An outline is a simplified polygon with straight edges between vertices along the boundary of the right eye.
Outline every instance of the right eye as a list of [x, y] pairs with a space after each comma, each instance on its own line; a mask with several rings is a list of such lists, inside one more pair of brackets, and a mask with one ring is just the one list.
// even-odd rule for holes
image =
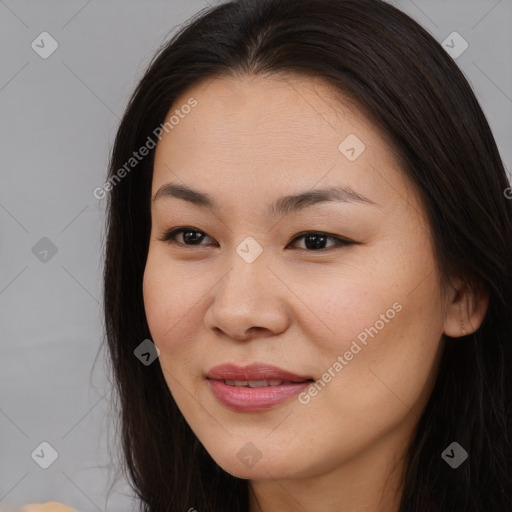
[[[179, 228], [174, 228], [167, 231], [164, 234], [159, 240], [167, 243], [173, 245], [189, 246], [206, 245], [200, 243], [204, 238], [205, 236], [208, 237], [205, 233], [192, 227], [181, 227]], [[175, 236], [184, 234], [182, 238], [185, 241], [181, 242], [176, 240]]]

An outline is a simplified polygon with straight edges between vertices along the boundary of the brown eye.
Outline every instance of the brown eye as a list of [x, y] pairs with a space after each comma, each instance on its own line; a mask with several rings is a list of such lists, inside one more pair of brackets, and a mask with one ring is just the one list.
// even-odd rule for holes
[[[188, 245], [192, 246], [197, 245], [206, 245], [201, 243], [207, 235], [201, 231], [191, 227], [183, 227], [169, 230], [164, 235], [160, 240], [166, 242], [170, 244], [178, 244], [187, 246]], [[182, 238], [183, 241], [179, 241], [175, 239], [177, 235], [183, 235]]]
[[[322, 232], [305, 232], [296, 236], [291, 242], [295, 242], [301, 239], [305, 239], [305, 247], [299, 249], [308, 250], [312, 250], [316, 252], [329, 250], [349, 245], [355, 242]], [[332, 240], [335, 242], [330, 246], [325, 248], [325, 245], [328, 240]]]

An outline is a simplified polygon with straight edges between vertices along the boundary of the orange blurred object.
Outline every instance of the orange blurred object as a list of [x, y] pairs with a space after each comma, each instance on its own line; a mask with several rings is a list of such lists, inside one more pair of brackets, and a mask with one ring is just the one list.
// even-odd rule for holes
[[78, 512], [77, 510], [67, 506], [61, 503], [51, 501], [53, 502], [39, 503], [31, 503], [26, 505], [14, 507], [4, 508], [0, 506], [0, 512]]

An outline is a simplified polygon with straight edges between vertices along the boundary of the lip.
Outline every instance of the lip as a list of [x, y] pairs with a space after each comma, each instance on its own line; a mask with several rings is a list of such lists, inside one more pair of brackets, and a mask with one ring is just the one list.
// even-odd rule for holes
[[[242, 367], [232, 364], [223, 364], [211, 368], [206, 375], [209, 386], [213, 394], [219, 402], [228, 408], [237, 412], [252, 412], [265, 411], [286, 401], [297, 394], [310, 385], [313, 380], [309, 377], [296, 374], [272, 365], [256, 363]], [[257, 387], [253, 388], [247, 387], [237, 387], [225, 384], [223, 380], [266, 380], [270, 379], [291, 381], [292, 383], [275, 386]]]
[[283, 380], [295, 382], [300, 382], [311, 379], [311, 376], [298, 375], [273, 365], [261, 363], [255, 363], [245, 366], [240, 366], [230, 363], [227, 363], [215, 366], [206, 373], [207, 379], [222, 380], [259, 380], [270, 379]]

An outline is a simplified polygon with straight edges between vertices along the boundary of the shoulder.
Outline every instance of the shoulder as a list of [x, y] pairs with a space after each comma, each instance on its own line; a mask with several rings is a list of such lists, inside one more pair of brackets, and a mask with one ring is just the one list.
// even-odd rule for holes
[[47, 502], [45, 503], [33, 503], [25, 505], [20, 508], [20, 512], [79, 512], [74, 509], [61, 503], [57, 502]]

